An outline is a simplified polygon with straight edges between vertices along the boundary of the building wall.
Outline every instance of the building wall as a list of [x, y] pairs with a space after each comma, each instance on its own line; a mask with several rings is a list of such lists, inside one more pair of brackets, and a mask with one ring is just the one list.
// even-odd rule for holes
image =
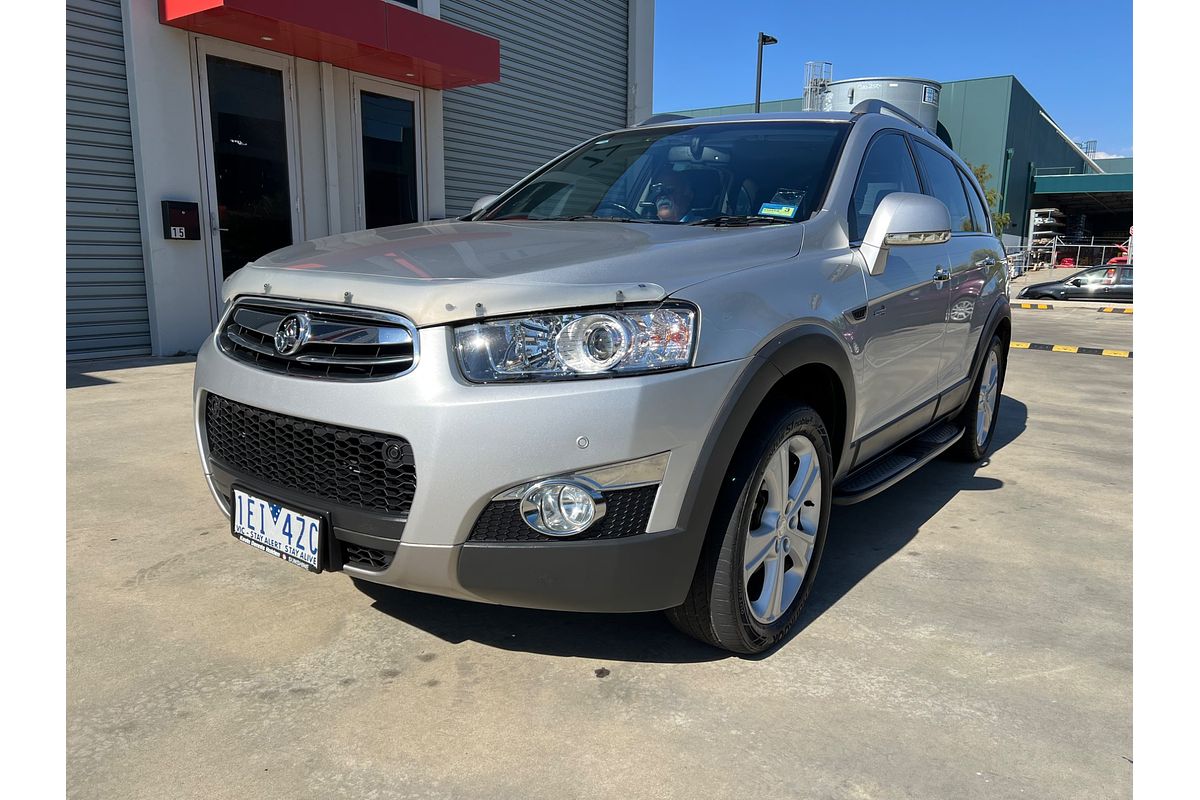
[[1008, 232], [1025, 235], [1027, 226], [1034, 169], [1063, 168], [1081, 171], [1087, 168], [1086, 162], [1077, 149], [1064, 139], [1042, 115], [1043, 108], [1020, 83], [1014, 79], [1008, 122], [1007, 146], [1013, 150], [1012, 164], [1007, 190], [1007, 210], [1012, 216], [1012, 225]]
[[124, 38], [120, 0], [68, 0], [66, 14], [66, 338], [68, 359], [147, 354], [151, 351], [150, 321], [141, 242], [126, 73]]
[[[1000, 190], [1004, 170], [1012, 87], [1015, 82], [1011, 75], [945, 83], [942, 87], [938, 119], [940, 128], [944, 129], [956, 153], [974, 168], [986, 164], [992, 176], [985, 186], [985, 190]], [[1006, 198], [1010, 203], [1014, 197], [1005, 189]], [[1013, 233], [1011, 227], [1004, 233]]]
[[519, 3], [496, 3], [485, 0], [442, 0], [441, 18], [501, 40], [501, 82], [447, 91], [443, 94], [445, 137], [445, 183], [446, 213], [450, 216], [464, 215], [481, 195], [499, 193], [554, 156], [599, 133], [626, 125], [630, 118], [629, 63], [630, 0], [599, 0], [585, 6], [561, 0], [531, 0]]
[[[217, 322], [220, 281], [210, 221], [217, 204], [211, 193], [202, 114], [200, 62], [209, 48], [236, 48], [219, 54], [242, 61], [261, 52], [160, 24], [158, 0], [68, 0], [67, 54], [67, 228], [68, 358], [193, 353]], [[653, 0], [601, 0], [588, 6], [560, 0], [497, 4], [486, 0], [420, 0], [421, 12], [497, 37], [502, 47], [501, 83], [450, 93], [410, 86], [418, 98], [424, 219], [465, 213], [478, 196], [501, 190], [558, 153], [598, 133], [649, 115], [652, 92]], [[355, 96], [370, 79], [327, 64], [284, 56], [294, 136], [295, 241], [363, 228]], [[166, 199], [200, 204], [201, 240], [173, 241], [163, 238], [160, 205]]]
[[[153, 350], [156, 355], [194, 352], [218, 322], [221, 276], [216, 266], [215, 243], [210, 225], [217, 206], [210, 187], [207, 145], [202, 129], [203, 104], [199, 94], [201, 50], [244, 61], [250, 53], [260, 52], [289, 63], [285, 91], [291, 109], [295, 148], [291, 185], [299, 210], [293, 222], [293, 238], [296, 242], [362, 228], [352, 94], [355, 76], [347, 70], [305, 59], [291, 58], [162, 25], [158, 20], [157, 0], [125, 0], [134, 142], [138, 158], [140, 209], [146, 272], [150, 298]], [[424, 181], [420, 186], [425, 217], [443, 216], [441, 115], [440, 90], [407, 87], [419, 93]], [[199, 203], [201, 222], [201, 241], [169, 241], [162, 236], [160, 201], [166, 199]]]
[[1114, 157], [1116, 158], [1096, 159], [1096, 163], [1103, 169], [1105, 173], [1114, 174], [1132, 174], [1133, 170], [1133, 157]]

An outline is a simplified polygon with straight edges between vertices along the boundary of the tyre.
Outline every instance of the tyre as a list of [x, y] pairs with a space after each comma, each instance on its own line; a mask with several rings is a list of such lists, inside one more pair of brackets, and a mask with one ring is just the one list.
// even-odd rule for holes
[[812, 587], [825, 541], [831, 505], [832, 479], [829, 436], [819, 414], [807, 405], [781, 410], [748, 431], [735, 456], [715, 505], [700, 561], [685, 603], [666, 612], [674, 625], [685, 633], [722, 649], [751, 655], [765, 651], [781, 640], [796, 622]]
[[1001, 393], [1006, 366], [1006, 350], [1000, 336], [993, 336], [984, 355], [982, 367], [975, 380], [967, 402], [957, 418], [957, 423], [964, 428], [964, 433], [950, 453], [958, 459], [976, 463], [984, 458], [991, 444], [998, 417]]

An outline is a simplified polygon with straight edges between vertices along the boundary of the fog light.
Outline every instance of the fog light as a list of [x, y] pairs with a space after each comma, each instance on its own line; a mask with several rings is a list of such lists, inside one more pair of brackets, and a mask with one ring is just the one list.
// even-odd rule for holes
[[582, 483], [573, 481], [549, 480], [532, 485], [523, 495], [520, 504], [520, 513], [529, 526], [546, 535], [564, 537], [578, 534], [603, 517], [605, 512], [605, 500], [599, 491]]

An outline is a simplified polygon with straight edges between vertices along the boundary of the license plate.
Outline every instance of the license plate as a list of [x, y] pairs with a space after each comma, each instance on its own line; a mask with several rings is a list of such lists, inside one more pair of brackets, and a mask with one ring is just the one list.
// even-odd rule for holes
[[313, 572], [320, 572], [319, 548], [323, 531], [322, 516], [289, 508], [272, 500], [256, 496], [234, 487], [231, 520], [232, 533], [238, 539], [262, 551]]

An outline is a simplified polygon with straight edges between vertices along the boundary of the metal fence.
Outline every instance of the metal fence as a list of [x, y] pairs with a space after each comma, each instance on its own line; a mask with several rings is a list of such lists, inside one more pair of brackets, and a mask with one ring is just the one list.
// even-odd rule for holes
[[1088, 242], [1065, 242], [1055, 236], [1052, 240], [1017, 246], [1005, 247], [1010, 276], [1016, 277], [1027, 271], [1057, 267], [1087, 267], [1107, 264], [1111, 259], [1130, 256], [1130, 241], [1097, 241], [1093, 238]]

